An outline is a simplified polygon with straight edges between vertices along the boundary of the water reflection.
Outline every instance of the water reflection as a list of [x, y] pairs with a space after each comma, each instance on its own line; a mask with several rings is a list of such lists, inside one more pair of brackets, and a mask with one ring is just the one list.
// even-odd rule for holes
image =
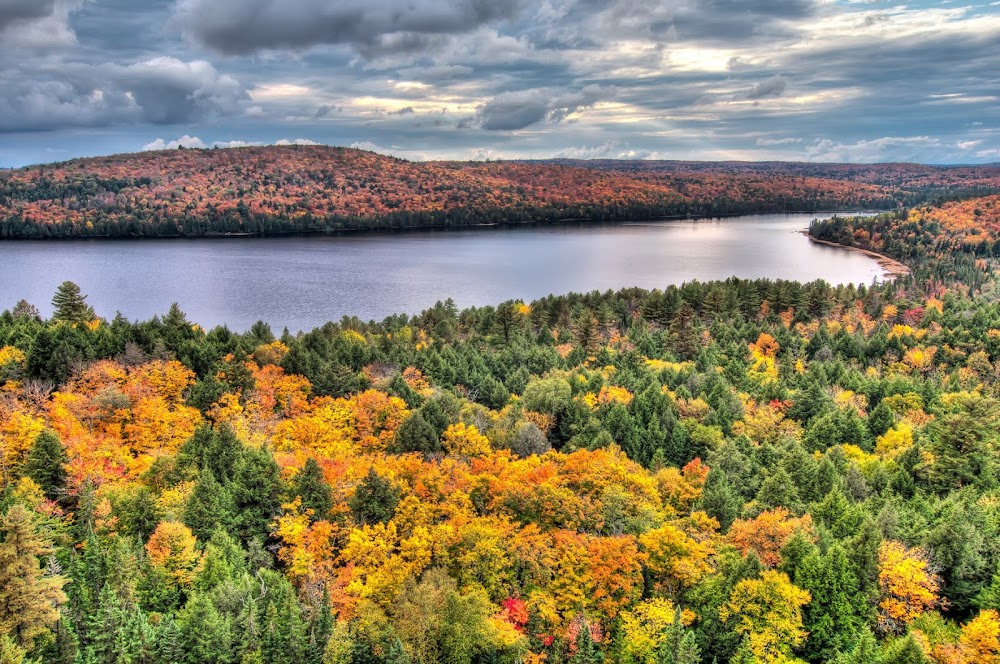
[[79, 283], [98, 313], [109, 318], [118, 310], [133, 320], [163, 313], [176, 300], [192, 320], [209, 327], [221, 323], [242, 331], [259, 319], [293, 330], [308, 329], [347, 314], [377, 319], [400, 312], [414, 313], [450, 296], [460, 307], [497, 303], [511, 298], [534, 299], [551, 293], [580, 292], [635, 286], [654, 288], [696, 279], [704, 281], [737, 276], [747, 278], [824, 279], [832, 283], [869, 283], [883, 274], [876, 263], [863, 255], [813, 244], [800, 234], [815, 214], [745, 216], [723, 220], [652, 222], [611, 225], [548, 226], [314, 237], [0, 243], [0, 310], [25, 297], [48, 315], [51, 296], [59, 282], [69, 279]]

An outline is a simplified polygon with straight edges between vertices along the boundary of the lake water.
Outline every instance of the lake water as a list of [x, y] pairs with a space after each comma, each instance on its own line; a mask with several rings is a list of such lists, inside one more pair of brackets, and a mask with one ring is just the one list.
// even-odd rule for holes
[[79, 284], [98, 314], [111, 319], [118, 310], [134, 321], [165, 313], [172, 302], [178, 302], [191, 320], [208, 328], [221, 323], [241, 332], [258, 320], [268, 321], [274, 329], [307, 330], [347, 314], [377, 320], [396, 313], [415, 313], [451, 296], [459, 307], [494, 304], [517, 297], [529, 301], [551, 293], [584, 292], [633, 286], [659, 288], [696, 279], [706, 281], [733, 276], [868, 284], [884, 275], [875, 261], [861, 254], [814, 244], [800, 233], [816, 214], [745, 216], [725, 219], [588, 225], [502, 227], [381, 234], [288, 237], [102, 241], [98, 240], [0, 242], [0, 310], [9, 309], [22, 297], [50, 315], [50, 300], [58, 284], [67, 279]]

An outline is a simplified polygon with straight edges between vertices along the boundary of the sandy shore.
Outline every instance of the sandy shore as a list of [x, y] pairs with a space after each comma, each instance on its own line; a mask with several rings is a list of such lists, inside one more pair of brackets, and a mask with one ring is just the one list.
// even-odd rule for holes
[[885, 272], [885, 278], [895, 279], [896, 277], [909, 275], [911, 272], [910, 268], [904, 264], [896, 260], [881, 254], [861, 248], [847, 246], [833, 242], [817, 239], [810, 235], [808, 231], [801, 231], [814, 243], [834, 247], [863, 254], [876, 260], [876, 261]]

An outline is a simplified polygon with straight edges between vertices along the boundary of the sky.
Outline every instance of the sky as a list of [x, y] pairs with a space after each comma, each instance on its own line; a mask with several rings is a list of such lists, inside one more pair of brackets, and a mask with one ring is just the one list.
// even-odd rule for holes
[[965, 163], [1000, 162], [1000, 1], [762, 0], [183, 0], [0, 0], [0, 168], [138, 150], [301, 142], [353, 146], [412, 159], [586, 158]]

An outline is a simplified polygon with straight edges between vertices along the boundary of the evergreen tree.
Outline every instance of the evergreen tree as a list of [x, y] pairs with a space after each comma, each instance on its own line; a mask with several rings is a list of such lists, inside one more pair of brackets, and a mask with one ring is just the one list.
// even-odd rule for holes
[[579, 631], [573, 644], [573, 653], [568, 660], [568, 664], [601, 664], [604, 660], [604, 656], [593, 639], [589, 625], [584, 620], [580, 626]]
[[394, 451], [398, 453], [421, 452], [426, 454], [439, 452], [441, 448], [439, 436], [433, 427], [425, 420], [420, 411], [414, 411], [404, 420], [396, 431], [394, 443]]
[[675, 613], [674, 620], [666, 631], [665, 637], [655, 653], [655, 664], [699, 664], [701, 660], [700, 651], [694, 633], [684, 627], [681, 621], [681, 612], [679, 607]]
[[236, 467], [233, 479], [227, 487], [232, 499], [233, 513], [233, 524], [236, 532], [244, 542], [256, 538], [267, 538], [271, 531], [271, 524], [279, 512], [282, 489], [280, 470], [269, 449], [265, 447], [260, 449], [245, 448]]
[[202, 468], [192, 491], [185, 505], [182, 517], [183, 523], [190, 528], [197, 539], [203, 542], [208, 540], [216, 529], [227, 524], [232, 519], [230, 498], [225, 488], [220, 485], [211, 469], [206, 466]]
[[37, 532], [35, 522], [30, 512], [21, 504], [13, 504], [0, 521], [0, 619], [0, 633], [9, 634], [18, 646], [30, 651], [38, 639], [49, 634], [49, 630], [59, 619], [58, 606], [68, 599], [61, 589], [67, 580], [60, 575], [48, 574], [42, 568], [42, 561], [54, 551], [52, 544]]
[[366, 476], [358, 485], [349, 503], [350, 508], [356, 522], [362, 525], [369, 525], [377, 523], [386, 523], [393, 517], [400, 498], [399, 490], [392, 486], [391, 481], [378, 475], [372, 466]]
[[292, 482], [292, 494], [301, 497], [303, 508], [313, 510], [312, 520], [319, 520], [326, 519], [333, 505], [332, 490], [325, 480], [323, 472], [315, 458], [309, 457]]
[[58, 321], [81, 324], [92, 320], [95, 316], [93, 309], [86, 304], [86, 296], [82, 294], [78, 285], [70, 281], [64, 281], [58, 288], [52, 300], [52, 305], [54, 309], [53, 319]]
[[68, 457], [62, 444], [54, 432], [46, 430], [38, 435], [28, 453], [23, 469], [23, 473], [41, 487], [47, 497], [52, 500], [63, 498], [65, 493], [66, 475], [65, 465], [68, 461]]

